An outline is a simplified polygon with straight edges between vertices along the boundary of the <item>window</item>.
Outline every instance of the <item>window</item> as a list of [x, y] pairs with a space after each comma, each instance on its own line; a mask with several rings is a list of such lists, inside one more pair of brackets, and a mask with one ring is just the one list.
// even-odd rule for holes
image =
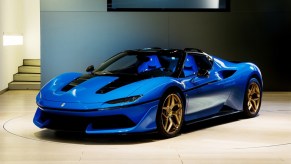
[[207, 75], [212, 68], [213, 64], [213, 59], [211, 56], [203, 54], [189, 53], [188, 53], [185, 58], [183, 72], [185, 77], [194, 75], [203, 76]]
[[180, 59], [180, 54], [174, 54], [168, 53], [160, 54], [162, 53], [156, 54], [156, 52], [124, 52], [126, 53], [121, 53], [115, 56], [108, 60], [99, 67], [94, 73], [99, 74], [129, 74], [139, 76], [137, 75], [144, 76], [142, 75], [149, 76], [172, 76], [176, 71], [177, 66]]
[[229, 11], [230, 9], [230, 0], [107, 0], [107, 10], [110, 11]]

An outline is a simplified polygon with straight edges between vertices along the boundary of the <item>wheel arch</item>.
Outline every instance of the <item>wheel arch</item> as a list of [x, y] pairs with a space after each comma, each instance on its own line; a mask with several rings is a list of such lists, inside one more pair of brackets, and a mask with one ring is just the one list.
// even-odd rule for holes
[[185, 111], [186, 103], [186, 97], [183, 92], [182, 89], [177, 86], [171, 86], [167, 88], [163, 94], [164, 95], [170, 92], [178, 92], [180, 95], [182, 99], [184, 107], [184, 111]]
[[248, 81], [252, 79], [253, 78], [257, 79], [261, 86], [261, 89], [263, 89], [263, 81], [261, 77], [261, 76], [256, 73], [252, 73], [254, 74], [251, 74], [248, 80]]

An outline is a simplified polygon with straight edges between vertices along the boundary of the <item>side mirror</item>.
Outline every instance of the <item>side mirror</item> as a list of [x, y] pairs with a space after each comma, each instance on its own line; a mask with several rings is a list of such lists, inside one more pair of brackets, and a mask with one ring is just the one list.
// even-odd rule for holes
[[86, 72], [91, 72], [91, 74], [94, 70], [94, 66], [92, 65], [91, 65], [86, 68]]

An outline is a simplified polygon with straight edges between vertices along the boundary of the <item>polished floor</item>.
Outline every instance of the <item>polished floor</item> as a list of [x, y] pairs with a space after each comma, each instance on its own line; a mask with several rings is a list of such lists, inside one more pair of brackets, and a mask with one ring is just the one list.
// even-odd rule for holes
[[8, 91], [0, 96], [0, 164], [11, 164], [68, 163], [72, 164], [95, 163], [108, 163], [121, 164], [134, 163], [161, 164], [166, 163], [175, 164], [214, 163], [219, 164], [250, 163], [291, 164], [291, 92], [265, 92], [263, 96], [263, 101], [260, 114], [258, 117], [251, 119], [244, 119], [237, 115], [207, 121], [186, 127], [180, 136], [170, 139], [161, 139], [154, 134], [126, 135], [116, 135], [88, 136], [77, 133], [64, 133], [38, 129], [32, 122], [32, 118], [36, 108], [35, 101], [35, 97], [38, 91]]

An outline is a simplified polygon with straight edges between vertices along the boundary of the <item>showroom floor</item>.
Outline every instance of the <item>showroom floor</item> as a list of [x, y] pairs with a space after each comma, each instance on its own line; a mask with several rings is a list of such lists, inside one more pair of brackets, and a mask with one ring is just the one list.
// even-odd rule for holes
[[38, 129], [33, 125], [32, 120], [36, 108], [35, 101], [35, 97], [38, 91], [8, 91], [0, 96], [0, 163], [11, 164], [23, 163], [28, 164], [51, 163], [113, 163], [139, 163], [156, 164], [169, 163], [173, 164], [214, 163], [230, 164], [237, 163], [272, 163], [276, 164], [285, 163], [291, 163], [291, 92], [266, 92], [263, 96], [263, 102], [259, 116], [252, 119], [243, 119], [238, 115], [207, 121], [186, 127], [180, 136], [170, 139], [160, 139], [154, 134], [132, 135], [116, 135], [88, 136], [77, 133], [64, 133]]

